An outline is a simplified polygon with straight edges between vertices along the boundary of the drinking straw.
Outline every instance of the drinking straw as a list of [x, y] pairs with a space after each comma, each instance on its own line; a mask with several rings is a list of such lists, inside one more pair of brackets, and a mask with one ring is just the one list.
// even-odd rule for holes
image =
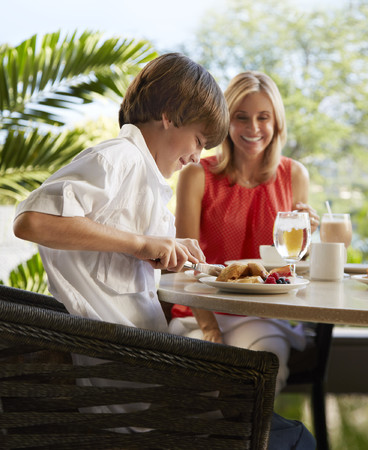
[[325, 202], [326, 207], [331, 219], [332, 219], [332, 212], [329, 201], [327, 199]]

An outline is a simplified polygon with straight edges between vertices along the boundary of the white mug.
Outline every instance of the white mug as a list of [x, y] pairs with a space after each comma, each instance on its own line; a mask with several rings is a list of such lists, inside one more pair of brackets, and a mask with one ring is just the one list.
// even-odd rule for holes
[[310, 278], [314, 280], [335, 281], [342, 280], [344, 276], [344, 267], [346, 259], [346, 250], [343, 243], [332, 243], [322, 242], [320, 243], [312, 243], [310, 251]]

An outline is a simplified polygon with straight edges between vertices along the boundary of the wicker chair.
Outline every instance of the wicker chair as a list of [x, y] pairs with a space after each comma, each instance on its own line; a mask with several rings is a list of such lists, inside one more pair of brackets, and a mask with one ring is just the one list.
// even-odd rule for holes
[[[212, 449], [267, 449], [274, 398], [275, 381], [279, 362], [274, 354], [264, 352], [256, 352], [168, 334], [86, 319], [68, 314], [60, 303], [51, 297], [0, 285], [0, 449], [34, 448], [43, 449]], [[138, 403], [148, 404], [145, 409], [122, 413], [100, 413], [80, 412], [80, 408], [89, 408], [94, 406]], [[144, 383], [144, 387], [83, 386], [77, 385], [76, 380], [81, 378]], [[103, 359], [96, 365], [71, 365], [71, 353]], [[215, 420], [207, 414], [222, 411]], [[117, 432], [117, 428], [129, 429], [128, 433]], [[137, 428], [144, 428], [145, 432], [138, 432]]]

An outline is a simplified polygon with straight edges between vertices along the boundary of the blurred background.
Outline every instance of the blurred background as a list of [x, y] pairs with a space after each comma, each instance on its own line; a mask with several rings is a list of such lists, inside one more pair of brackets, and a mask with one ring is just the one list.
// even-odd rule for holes
[[[268, 73], [276, 82], [284, 99], [288, 128], [288, 141], [283, 153], [302, 162], [310, 172], [310, 202], [321, 216], [325, 211], [325, 200], [329, 201], [334, 212], [350, 213], [353, 225], [353, 239], [348, 251], [348, 262], [368, 262], [368, 151], [368, 82], [368, 2], [364, 0], [274, 0], [187, 0], [183, 2], [161, 0], [132, 2], [65, 0], [55, 6], [44, 0], [1, 2], [2, 22], [0, 30], [0, 279], [5, 284], [47, 292], [44, 272], [35, 246], [18, 240], [12, 234], [13, 207], [54, 172], [84, 148], [100, 140], [116, 136], [118, 132], [117, 115], [126, 87], [137, 72], [152, 58], [169, 51], [180, 51], [205, 66], [225, 89], [230, 78], [243, 70], [258, 70]], [[333, 449], [368, 449], [368, 415], [367, 398], [363, 396], [330, 395], [327, 402], [328, 421]], [[311, 427], [308, 399], [301, 394], [280, 395], [276, 403], [277, 411], [287, 417], [300, 418]], [[177, 174], [169, 181], [175, 192]], [[175, 211], [175, 198], [169, 206]], [[318, 241], [318, 231], [313, 238]]]

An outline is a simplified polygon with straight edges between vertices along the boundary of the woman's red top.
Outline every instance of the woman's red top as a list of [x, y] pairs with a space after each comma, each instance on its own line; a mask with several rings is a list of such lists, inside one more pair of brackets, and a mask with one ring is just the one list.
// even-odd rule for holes
[[[253, 188], [244, 187], [237, 184], [232, 185], [226, 177], [220, 177], [212, 173], [210, 169], [217, 163], [216, 156], [212, 156], [200, 160], [205, 172], [205, 189], [202, 201], [199, 243], [206, 257], [208, 263], [223, 264], [228, 260], [251, 259], [259, 259], [259, 245], [273, 245], [273, 224], [278, 211], [290, 211], [292, 207], [292, 190], [291, 171], [292, 159], [282, 156], [277, 171], [275, 179], [269, 182], [261, 184]], [[178, 305], [174, 305], [172, 309], [172, 317], [183, 317], [192, 314], [190, 308]]]

